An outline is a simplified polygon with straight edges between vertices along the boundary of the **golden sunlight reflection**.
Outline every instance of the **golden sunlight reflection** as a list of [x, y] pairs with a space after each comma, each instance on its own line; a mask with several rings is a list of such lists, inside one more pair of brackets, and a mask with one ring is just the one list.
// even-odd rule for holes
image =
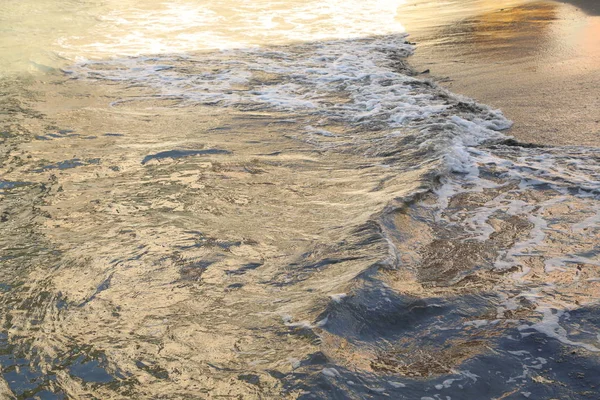
[[356, 0], [299, 1], [293, 0], [282, 2], [244, 0], [240, 1], [196, 2], [188, 0], [146, 2], [138, 0], [98, 2], [61, 2], [46, 0], [33, 6], [27, 2], [11, 2], [1, 5], [4, 36], [0, 51], [3, 60], [0, 64], [0, 71], [12, 68], [44, 69], [83, 59], [96, 59], [116, 56], [167, 53], [179, 53], [203, 50], [242, 48], [296, 42], [354, 38], [377, 35], [403, 33], [404, 29], [397, 17], [397, 9], [406, 0], [378, 0], [366, 3]]
[[462, 41], [468, 43], [471, 52], [478, 52], [482, 49], [493, 56], [502, 58], [506, 56], [504, 49], [514, 54], [514, 48], [519, 48], [522, 56], [530, 56], [544, 49], [542, 43], [550, 41], [550, 25], [558, 19], [558, 7], [557, 3], [535, 2], [529, 4], [503, 9], [481, 14], [474, 18], [463, 21], [456, 26], [456, 32], [448, 32], [455, 42]]
[[[524, 57], [539, 60], [538, 70], [546, 67], [543, 61], [549, 57], [555, 59], [560, 56], [563, 65], [580, 69], [598, 62], [598, 56], [600, 52], [600, 17], [583, 17], [582, 11], [569, 4], [549, 1], [531, 0], [520, 0], [503, 2], [500, 6], [497, 1], [473, 0], [458, 3], [454, 0], [446, 0], [440, 14], [432, 18], [434, 10], [418, 4], [417, 0], [413, 0], [400, 8], [401, 19], [408, 31], [419, 43], [421, 48], [429, 46], [442, 47], [454, 55], [471, 55], [503, 63]], [[576, 64], [571, 60], [578, 60]]]
[[506, 9], [533, 2], [534, 0], [505, 0], [500, 6], [498, 1], [492, 0], [444, 0], [432, 2], [423, 2], [420, 0], [408, 0], [400, 9], [401, 19], [408, 32], [413, 33], [436, 28], [483, 14], [494, 13], [500, 8]]

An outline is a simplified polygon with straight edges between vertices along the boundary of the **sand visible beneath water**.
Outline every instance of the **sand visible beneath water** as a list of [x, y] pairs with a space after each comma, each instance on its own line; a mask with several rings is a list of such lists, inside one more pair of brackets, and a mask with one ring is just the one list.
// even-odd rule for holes
[[455, 93], [459, 93], [502, 110], [515, 124], [509, 133], [521, 141], [553, 145], [582, 145], [595, 147], [600, 145], [600, 18], [596, 1], [518, 1], [500, 3], [483, 0], [456, 1], [452, 0], [433, 4], [420, 0], [411, 0], [401, 12], [402, 21], [417, 46], [416, 55], [410, 59], [417, 70], [438, 81]]

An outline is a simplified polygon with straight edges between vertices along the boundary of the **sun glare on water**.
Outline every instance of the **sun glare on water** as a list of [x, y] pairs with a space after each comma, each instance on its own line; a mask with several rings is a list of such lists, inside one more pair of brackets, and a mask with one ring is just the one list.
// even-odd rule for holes
[[[14, 2], [3, 5], [4, 41], [0, 48], [4, 61], [1, 69], [44, 68], [62, 66], [77, 60], [158, 54], [184, 53], [206, 50], [256, 47], [261, 45], [364, 37], [405, 32], [396, 11], [406, 0], [381, 0], [370, 2], [354, 0], [299, 1], [251, 0], [235, 1], [227, 0], [198, 2], [187, 0], [165, 2], [130, 0], [101, 2], [77, 2], [69, 3], [50, 1], [30, 5]], [[23, 22], [29, 18], [32, 23]]]

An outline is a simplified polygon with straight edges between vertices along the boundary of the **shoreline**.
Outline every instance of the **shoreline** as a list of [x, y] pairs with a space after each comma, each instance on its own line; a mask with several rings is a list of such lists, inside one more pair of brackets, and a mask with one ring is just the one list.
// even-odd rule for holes
[[411, 41], [417, 42], [416, 53], [408, 60], [415, 70], [423, 72], [418, 76], [431, 78], [449, 90], [501, 110], [515, 124], [507, 133], [520, 141], [538, 144], [600, 146], [600, 17], [592, 14], [598, 7], [590, 1], [522, 1], [509, 3], [510, 7], [490, 4], [482, 0], [473, 0], [461, 3], [451, 0], [446, 1], [441, 7], [441, 17], [431, 18], [427, 8], [432, 6], [421, 0], [414, 0], [400, 10]]

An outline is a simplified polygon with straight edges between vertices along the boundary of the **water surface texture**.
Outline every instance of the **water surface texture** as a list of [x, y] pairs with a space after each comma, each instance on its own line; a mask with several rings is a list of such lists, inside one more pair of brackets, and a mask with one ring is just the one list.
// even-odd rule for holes
[[0, 146], [0, 335], [1, 397], [9, 399], [380, 399], [597, 399], [600, 341], [598, 298], [600, 286], [600, 161], [596, 148], [536, 146], [519, 143], [502, 133], [511, 124], [500, 112], [450, 92], [414, 74], [405, 60], [415, 50], [402, 29], [401, 1], [195, 1], [9, 2], [3, 3], [3, 25]]

